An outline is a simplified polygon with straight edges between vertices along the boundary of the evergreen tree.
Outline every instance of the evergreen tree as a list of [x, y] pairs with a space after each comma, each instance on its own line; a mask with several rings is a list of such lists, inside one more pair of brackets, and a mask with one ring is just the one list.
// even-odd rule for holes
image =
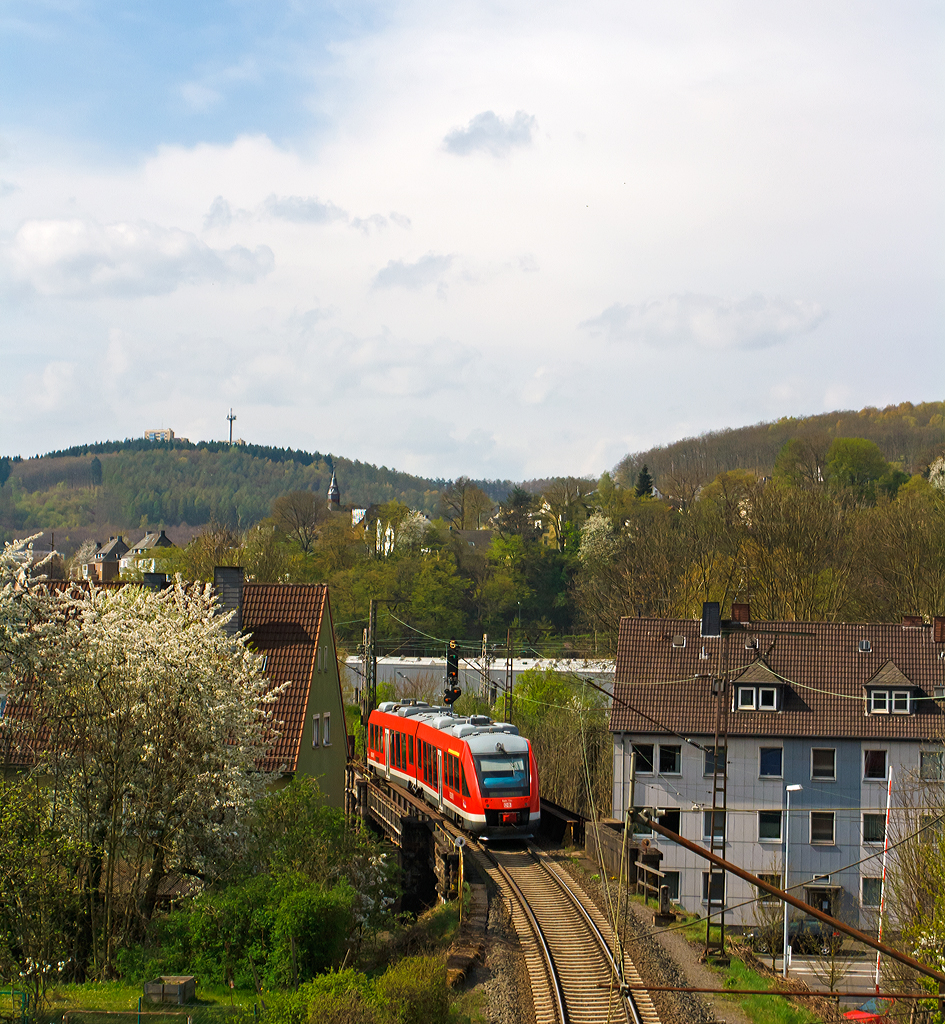
[[635, 486], [635, 493], [636, 497], [650, 497], [653, 493], [653, 480], [645, 463], [637, 476]]

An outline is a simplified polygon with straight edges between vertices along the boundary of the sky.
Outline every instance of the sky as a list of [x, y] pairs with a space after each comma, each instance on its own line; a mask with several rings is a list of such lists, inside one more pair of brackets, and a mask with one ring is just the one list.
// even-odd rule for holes
[[596, 476], [628, 453], [707, 431], [832, 410], [943, 399], [944, 303], [943, 2], [856, 0], [675, 0], [671, 3], [534, 0], [416, 0], [133, 2], [126, 0], [0, 0], [0, 454], [27, 455], [169, 427], [194, 441], [226, 438], [231, 407], [236, 435], [254, 443], [317, 450], [429, 476], [526, 479], [561, 474]]

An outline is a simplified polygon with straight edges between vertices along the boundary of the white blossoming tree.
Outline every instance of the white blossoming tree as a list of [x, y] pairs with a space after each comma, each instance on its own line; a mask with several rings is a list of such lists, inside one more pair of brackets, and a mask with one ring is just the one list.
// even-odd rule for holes
[[161, 593], [133, 586], [58, 594], [41, 609], [46, 619], [30, 652], [34, 672], [15, 679], [10, 697], [33, 732], [34, 772], [48, 778], [56, 819], [88, 852], [78, 867], [86, 895], [78, 955], [99, 978], [112, 974], [115, 949], [141, 935], [154, 911], [160, 887], [169, 874], [204, 878], [224, 856], [236, 853], [242, 843], [245, 812], [270, 779], [256, 767], [276, 733], [265, 707], [276, 698], [245, 638], [228, 637], [209, 585], [184, 586], [180, 581]]

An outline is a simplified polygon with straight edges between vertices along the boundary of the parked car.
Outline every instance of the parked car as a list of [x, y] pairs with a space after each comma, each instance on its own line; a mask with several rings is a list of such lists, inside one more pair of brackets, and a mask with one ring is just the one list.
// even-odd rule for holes
[[803, 954], [827, 956], [836, 955], [842, 947], [843, 933], [825, 923], [813, 918], [803, 918], [789, 923], [789, 939], [793, 952]]
[[853, 1021], [862, 1022], [862, 1024], [876, 1024], [892, 1020], [892, 1011], [896, 1000], [889, 998], [872, 997], [857, 1008], [844, 1013], [844, 1018]]
[[[843, 933], [835, 930], [828, 925], [814, 918], [804, 918], [790, 921], [788, 936], [792, 951], [796, 954], [821, 955], [825, 956], [836, 955], [842, 947]], [[782, 932], [769, 929], [750, 932], [745, 936], [756, 952], [763, 954], [770, 954], [772, 941], [776, 955], [782, 950]]]

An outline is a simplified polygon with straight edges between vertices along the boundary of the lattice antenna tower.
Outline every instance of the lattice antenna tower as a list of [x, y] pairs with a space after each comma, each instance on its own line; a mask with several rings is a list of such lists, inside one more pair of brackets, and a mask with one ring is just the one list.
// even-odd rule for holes
[[234, 414], [232, 408], [231, 408], [227, 417], [229, 424], [229, 444], [232, 445], [233, 443], [233, 423], [237, 417]]

